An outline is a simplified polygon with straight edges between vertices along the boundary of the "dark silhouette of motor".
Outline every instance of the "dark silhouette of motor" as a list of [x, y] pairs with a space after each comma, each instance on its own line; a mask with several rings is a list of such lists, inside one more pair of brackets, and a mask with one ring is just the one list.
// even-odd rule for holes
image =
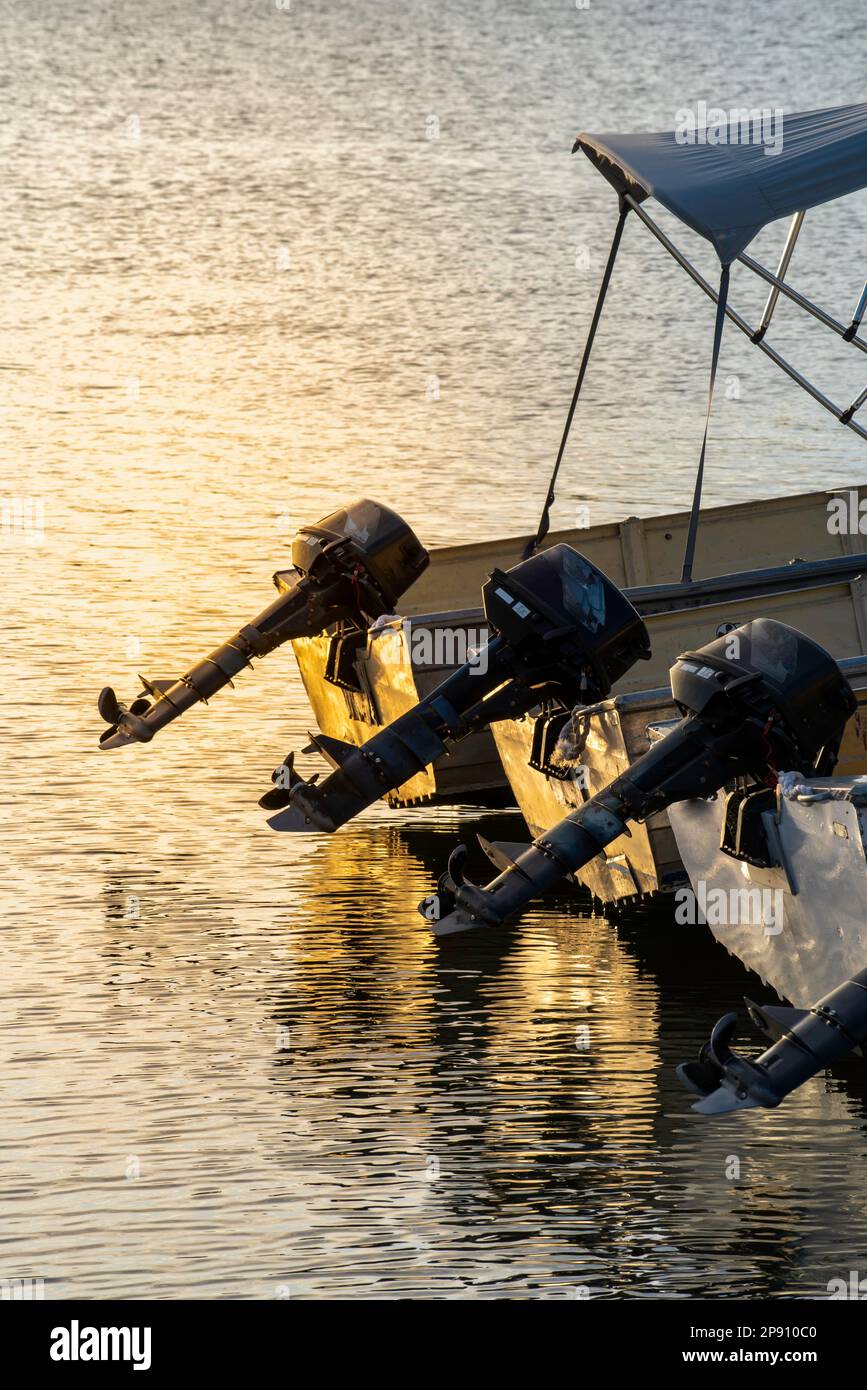
[[104, 749], [151, 741], [155, 733], [197, 703], [211, 698], [257, 657], [262, 657], [294, 638], [316, 635], [337, 624], [352, 632], [362, 633], [379, 616], [392, 613], [398, 599], [424, 570], [430, 558], [408, 525], [393, 511], [365, 498], [315, 524], [302, 527], [291, 545], [295, 573], [290, 587], [248, 624], [178, 679], [142, 680], [145, 689], [127, 706], [119, 702], [110, 686], [102, 690], [97, 709], [110, 727], [99, 739]]
[[561, 544], [538, 554], [507, 571], [494, 570], [482, 592], [486, 618], [494, 634], [477, 659], [466, 662], [423, 701], [359, 747], [321, 736], [314, 741], [336, 768], [321, 784], [302, 780], [294, 770], [291, 755], [273, 776], [276, 784], [260, 801], [264, 807], [278, 810], [268, 823], [279, 831], [333, 831], [390, 791], [396, 789], [448, 751], [449, 745], [495, 720], [517, 717], [538, 705], [566, 710], [604, 698], [615, 681], [638, 660], [651, 655], [645, 625], [628, 600], [603, 573], [571, 547]]
[[856, 706], [854, 694], [835, 662], [822, 647], [790, 627], [770, 619], [757, 619], [678, 659], [670, 672], [673, 697], [684, 718], [621, 776], [540, 837], [513, 861], [499, 851], [505, 870], [484, 889], [464, 879], [462, 870], [467, 848], [461, 845], [453, 852], [437, 893], [423, 900], [419, 908], [438, 936], [504, 922], [538, 895], [586, 865], [611, 842], [628, 831], [629, 821], [642, 821], [678, 800], [708, 796], [735, 778], [774, 779], [777, 768], [827, 776], [835, 762], [844, 725]]

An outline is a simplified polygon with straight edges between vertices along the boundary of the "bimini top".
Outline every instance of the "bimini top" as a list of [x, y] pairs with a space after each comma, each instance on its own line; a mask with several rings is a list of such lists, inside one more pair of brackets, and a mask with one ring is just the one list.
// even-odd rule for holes
[[723, 265], [730, 264], [767, 223], [867, 187], [867, 103], [796, 114], [767, 113], [764, 121], [749, 119], [760, 113], [730, 112], [725, 123], [680, 133], [578, 135], [573, 150], [581, 149], [620, 193], [630, 193], [639, 201], [651, 195], [688, 226], [713, 243]]

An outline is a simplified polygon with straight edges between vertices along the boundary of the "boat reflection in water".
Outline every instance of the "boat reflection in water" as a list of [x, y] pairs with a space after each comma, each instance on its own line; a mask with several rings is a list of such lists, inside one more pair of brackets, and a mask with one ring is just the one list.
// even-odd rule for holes
[[274, 892], [286, 868], [269, 855], [258, 899], [229, 906], [203, 848], [168, 852], [130, 874], [121, 865], [107, 877], [95, 989], [104, 1000], [106, 1036], [141, 1076], [135, 1110], [113, 1097], [106, 1112], [124, 1115], [124, 1143], [135, 1144], [146, 1180], [162, 1174], [158, 1202], [143, 1189], [133, 1247], [170, 1220], [210, 1269], [257, 1260], [250, 1296], [362, 1295], [558, 1297], [603, 1296], [826, 1296], [827, 1281], [849, 1271], [851, 1243], [864, 1233], [860, 1175], [865, 1154], [865, 1097], [857, 1082], [815, 1079], [773, 1115], [750, 1111], [734, 1130], [686, 1114], [674, 1065], [695, 1050], [717, 1017], [719, 994], [742, 994], [754, 982], [700, 927], [674, 927], [664, 920], [624, 921], [617, 930], [575, 900], [538, 904], [514, 927], [436, 943], [415, 914], [414, 904], [463, 819], [487, 836], [513, 838], [515, 817], [418, 812], [413, 830], [397, 828], [383, 809], [331, 837], [310, 837], [310, 850], [292, 866], [290, 891]]

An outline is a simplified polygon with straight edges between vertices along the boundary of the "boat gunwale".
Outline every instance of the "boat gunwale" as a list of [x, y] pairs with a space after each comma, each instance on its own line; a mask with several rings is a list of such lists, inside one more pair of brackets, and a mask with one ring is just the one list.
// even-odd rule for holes
[[[764, 569], [737, 571], [724, 575], [681, 583], [625, 587], [622, 591], [641, 613], [651, 617], [697, 608], [716, 607], [715, 595], [720, 594], [719, 603], [728, 600], [733, 590], [758, 588], [759, 592], [746, 591], [741, 597], [770, 598], [789, 593], [805, 592], [843, 582], [855, 582], [867, 572], [867, 552], [813, 561], [796, 562]], [[480, 607], [435, 611], [396, 617], [376, 630], [403, 625], [439, 625], [445, 622], [490, 622]], [[679, 597], [697, 601], [676, 604], [672, 607], [651, 607], [655, 601], [663, 602]], [[765, 587], [780, 582], [780, 588]], [[797, 582], [814, 578], [812, 583]]]
[[[721, 520], [730, 515], [737, 516], [745, 508], [775, 510], [788, 503], [786, 510], [799, 510], [808, 499], [830, 498], [851, 490], [857, 491], [867, 483], [841, 483], [837, 485], [794, 494], [783, 493], [701, 508], [703, 522]], [[641, 515], [633, 514], [589, 527], [559, 528], [548, 533], [545, 550], [574, 536], [580, 530], [594, 539], [605, 537], [616, 538], [621, 527], [628, 523], [641, 522], [643, 526], [665, 527], [687, 525], [690, 514], [689, 509], [682, 508], [676, 511], [656, 512]], [[480, 555], [501, 549], [505, 546], [522, 547], [533, 538], [528, 532], [459, 544], [430, 547], [429, 553], [433, 564], [472, 553]]]
[[[577, 712], [606, 713], [613, 711], [631, 713], [640, 712], [645, 708], [657, 708], [661, 705], [672, 705], [673, 699], [670, 684], [636, 691], [628, 691], [614, 694], [590, 706], [576, 706]], [[844, 675], [856, 676], [862, 672], [867, 677], [867, 652], [853, 657], [836, 659], [836, 663]], [[533, 716], [529, 713], [517, 720], [511, 719], [493, 722], [491, 728], [498, 727], [502, 724], [520, 723], [521, 719], [530, 720]]]

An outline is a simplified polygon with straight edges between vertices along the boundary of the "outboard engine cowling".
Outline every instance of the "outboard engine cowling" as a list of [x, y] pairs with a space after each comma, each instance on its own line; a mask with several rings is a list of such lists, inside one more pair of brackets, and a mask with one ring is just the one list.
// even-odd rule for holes
[[256, 657], [262, 657], [292, 639], [319, 634], [333, 624], [343, 622], [362, 631], [380, 615], [392, 613], [397, 601], [429, 564], [429, 556], [409, 526], [392, 510], [365, 498], [315, 524], [302, 527], [291, 545], [295, 579], [271, 605], [178, 679], [142, 680], [145, 688], [128, 706], [120, 703], [111, 687], [102, 690], [97, 709], [110, 727], [100, 738], [100, 748], [107, 749], [151, 741], [155, 733], [199, 701], [207, 701]]
[[278, 811], [267, 823], [280, 832], [333, 831], [380, 798], [405, 783], [447, 751], [447, 745], [498, 719], [518, 716], [544, 701], [558, 700], [567, 708], [603, 698], [617, 679], [637, 660], [651, 655], [645, 626], [630, 602], [603, 573], [571, 547], [559, 544], [506, 571], [495, 570], [482, 590], [485, 613], [494, 635], [477, 658], [466, 663], [416, 706], [358, 748], [320, 736], [315, 741], [337, 769], [321, 783], [304, 781], [295, 772], [291, 756], [274, 774], [275, 787], [263, 796], [260, 805]]
[[671, 691], [684, 717], [679, 724], [617, 779], [536, 840], [484, 889], [464, 879], [462, 869], [467, 847], [461, 845], [454, 851], [436, 892], [418, 906], [437, 936], [504, 922], [542, 892], [586, 865], [611, 842], [627, 832], [630, 820], [642, 821], [678, 800], [708, 796], [737, 777], [774, 778], [778, 767], [826, 776], [833, 768], [844, 726], [856, 706], [854, 694], [837, 665], [825, 650], [795, 629], [770, 619], [758, 619], [734, 630], [695, 652], [682, 655], [671, 670]]

